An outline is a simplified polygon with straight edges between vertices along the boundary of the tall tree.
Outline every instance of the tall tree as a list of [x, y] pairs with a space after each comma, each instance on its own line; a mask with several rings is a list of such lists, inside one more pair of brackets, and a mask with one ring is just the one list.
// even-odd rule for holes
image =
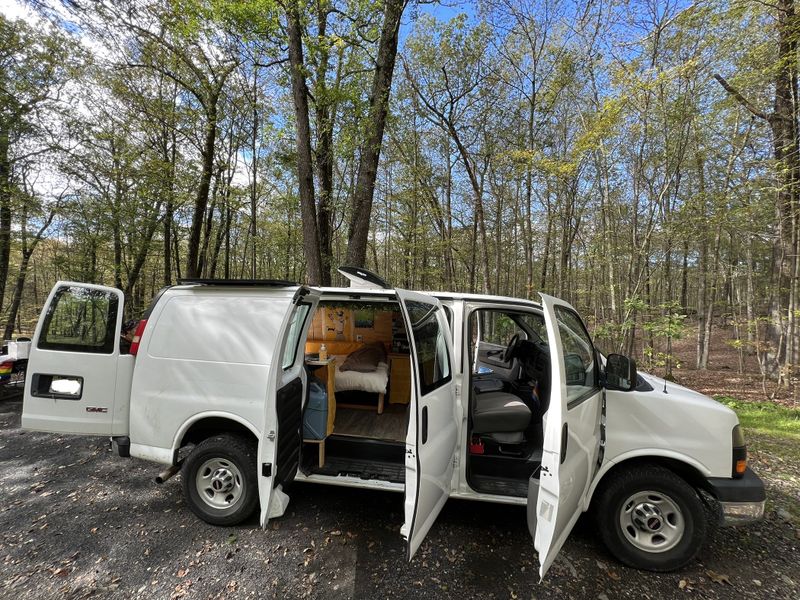
[[388, 110], [398, 46], [400, 22], [408, 0], [385, 0], [383, 22], [375, 61], [372, 85], [369, 98], [366, 131], [360, 151], [360, 157], [355, 189], [353, 194], [346, 261], [351, 266], [364, 266], [371, 218], [375, 184]]

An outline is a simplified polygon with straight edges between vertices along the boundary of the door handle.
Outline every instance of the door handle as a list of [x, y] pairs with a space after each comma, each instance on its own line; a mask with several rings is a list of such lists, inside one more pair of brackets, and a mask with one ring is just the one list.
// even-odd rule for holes
[[421, 421], [422, 419], [421, 428], [421, 440], [422, 444], [426, 443], [428, 436], [428, 407], [426, 406], [422, 408], [422, 412]]
[[560, 464], [563, 464], [566, 458], [569, 434], [568, 433], [568, 423], [564, 423], [562, 429], [561, 439], [560, 458]]

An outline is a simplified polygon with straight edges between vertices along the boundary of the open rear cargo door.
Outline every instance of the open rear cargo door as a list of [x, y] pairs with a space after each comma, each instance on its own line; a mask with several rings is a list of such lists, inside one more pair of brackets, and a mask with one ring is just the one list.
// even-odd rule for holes
[[[119, 344], [123, 313], [124, 297], [119, 289], [90, 284], [71, 282], [57, 282], [53, 288], [42, 310], [32, 342], [28, 361], [23, 404], [22, 428], [57, 433], [91, 435], [128, 435], [128, 405], [117, 406], [117, 379], [120, 360], [125, 361], [128, 386], [133, 363], [133, 356], [120, 356]], [[119, 398], [127, 399], [129, 390], [120, 390]]]

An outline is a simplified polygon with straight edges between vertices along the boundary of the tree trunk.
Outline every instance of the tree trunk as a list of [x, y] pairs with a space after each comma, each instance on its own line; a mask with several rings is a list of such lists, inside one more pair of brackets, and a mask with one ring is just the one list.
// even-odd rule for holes
[[366, 139], [361, 149], [356, 186], [353, 194], [346, 260], [347, 265], [364, 267], [376, 177], [385, 126], [394, 69], [397, 52], [400, 22], [407, 0], [386, 0], [383, 21], [369, 102], [369, 112]]
[[9, 153], [9, 130], [3, 126], [0, 130], [0, 309], [2, 309], [9, 268], [11, 244], [11, 169]]
[[296, 124], [296, 142], [298, 185], [303, 235], [303, 245], [306, 261], [308, 283], [320, 286], [322, 279], [321, 257], [313, 176], [313, 168], [311, 146], [311, 130], [309, 118], [308, 91], [305, 74], [302, 40], [302, 27], [298, 4], [292, 0], [287, 10], [288, 50], [290, 67], [292, 94]]
[[12, 338], [14, 327], [21, 301], [28, 269], [30, 256], [32, 253], [33, 247], [28, 251], [23, 252], [15, 285], [12, 296], [12, 300], [9, 308], [7, 321], [5, 327], [3, 340], [7, 340]]
[[214, 165], [216, 134], [217, 136], [217, 105], [219, 98], [219, 94], [212, 94], [208, 100], [206, 129], [202, 157], [202, 164], [200, 180], [196, 193], [188, 246], [186, 274], [187, 278], [201, 277], [200, 250], [205, 214], [207, 208]]
[[772, 251], [772, 287], [770, 301], [770, 318], [765, 336], [768, 344], [764, 367], [768, 375], [781, 381], [792, 358], [785, 350], [790, 298], [789, 289], [796, 284], [793, 270], [794, 238], [793, 226], [796, 222], [800, 181], [800, 144], [798, 138], [798, 115], [800, 111], [797, 80], [798, 62], [797, 50], [799, 25], [794, 0], [778, 0], [776, 8], [777, 24], [777, 52], [774, 84], [775, 90], [772, 113], [761, 110], [718, 74], [713, 76], [726, 91], [754, 116], [767, 122], [771, 130], [776, 172], [780, 182], [776, 196], [775, 213], [776, 231]]

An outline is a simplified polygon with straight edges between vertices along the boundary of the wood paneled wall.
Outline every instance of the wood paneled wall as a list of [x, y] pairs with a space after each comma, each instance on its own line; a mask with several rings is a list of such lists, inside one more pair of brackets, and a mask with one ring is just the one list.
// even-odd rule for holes
[[[360, 341], [367, 343], [379, 341], [389, 343], [392, 339], [392, 311], [375, 308], [373, 327], [356, 327], [354, 309], [340, 306], [320, 304], [313, 316], [308, 338], [309, 341], [358, 341], [361, 335]], [[369, 309], [369, 305], [365, 305], [365, 309]]]

